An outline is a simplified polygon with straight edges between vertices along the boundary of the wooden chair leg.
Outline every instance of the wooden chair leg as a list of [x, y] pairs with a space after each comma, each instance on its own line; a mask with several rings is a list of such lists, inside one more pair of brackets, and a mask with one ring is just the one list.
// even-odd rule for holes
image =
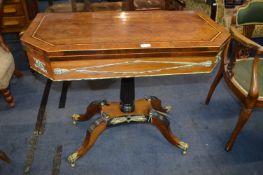
[[233, 146], [234, 143], [238, 135], [243, 127], [246, 123], [250, 117], [252, 113], [253, 109], [248, 109], [244, 106], [241, 110], [238, 122], [237, 123], [234, 130], [231, 135], [231, 136], [228, 141], [225, 147], [226, 151], [230, 151]]
[[205, 104], [209, 104], [211, 97], [216, 87], [222, 78], [223, 76], [223, 71], [224, 67], [223, 62], [222, 60], [218, 73], [217, 71], [217, 74], [211, 85], [206, 99]]
[[12, 95], [11, 94], [10, 90], [7, 88], [0, 90], [3, 96], [9, 107], [14, 107], [15, 105], [14, 99]]

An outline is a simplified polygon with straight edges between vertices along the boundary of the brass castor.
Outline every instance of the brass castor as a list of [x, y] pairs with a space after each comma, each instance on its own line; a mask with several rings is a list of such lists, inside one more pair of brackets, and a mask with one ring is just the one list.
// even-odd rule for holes
[[73, 113], [72, 118], [73, 125], [76, 125], [79, 117], [81, 116], [78, 114], [74, 114]]

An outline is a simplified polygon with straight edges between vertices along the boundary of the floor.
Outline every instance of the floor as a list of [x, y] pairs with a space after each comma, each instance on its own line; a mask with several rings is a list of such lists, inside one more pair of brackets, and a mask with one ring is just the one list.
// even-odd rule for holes
[[229, 90], [223, 81], [219, 84], [209, 105], [205, 105], [204, 101], [208, 90], [218, 68], [210, 74], [173, 76], [145, 78], [136, 78], [136, 98], [142, 98], [153, 95], [162, 99], [164, 104], [169, 104], [173, 106], [169, 117], [172, 130], [177, 136], [190, 145], [187, 155], [182, 155], [182, 151], [172, 145], [165, 140], [156, 128], [150, 125], [128, 125], [111, 128], [105, 131], [99, 138], [94, 146], [87, 155], [77, 161], [76, 167], [72, 168], [67, 161], [67, 156], [76, 150], [83, 140], [87, 128], [94, 120], [73, 125], [71, 119], [71, 114], [84, 112], [88, 103], [98, 99], [106, 99], [110, 101], [118, 101], [120, 80], [113, 80], [75, 81], [71, 83], [67, 95], [67, 100], [64, 108], [59, 108], [59, 104], [62, 87], [62, 82], [55, 82], [48, 84], [46, 79], [40, 75], [31, 73], [28, 68], [24, 52], [15, 35], [7, 35], [7, 41], [12, 50], [19, 68], [23, 70], [24, 76], [19, 79], [14, 78], [11, 83], [11, 90], [15, 98], [16, 108], [9, 109], [0, 96], [0, 138], [1, 142], [0, 149], [8, 154], [12, 162], [8, 165], [0, 161], [0, 175], [44, 175], [48, 174], [57, 175], [72, 175], [76, 174], [109, 175], [146, 175], [175, 174], [186, 175], [190, 174], [201, 175], [261, 175], [263, 170], [263, 136], [263, 126], [262, 109], [255, 109], [252, 117], [240, 134], [232, 151], [224, 152], [224, 146], [236, 122], [241, 105]]

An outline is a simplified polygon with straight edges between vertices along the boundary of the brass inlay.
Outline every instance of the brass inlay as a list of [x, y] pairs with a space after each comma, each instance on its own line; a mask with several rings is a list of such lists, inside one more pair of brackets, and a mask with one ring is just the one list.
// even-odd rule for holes
[[[132, 60], [134, 61], [129, 61], [117, 63], [107, 64], [103, 65], [86, 67], [80, 68], [69, 69], [59, 68], [55, 68], [53, 72], [57, 75], [61, 75], [66, 73], [75, 72], [93, 74], [140, 74], [155, 73], [167, 70], [177, 69], [182, 68], [186, 68], [196, 66], [210, 67], [212, 65], [212, 61], [206, 61], [197, 63], [195, 62], [186, 62], [166, 61], [152, 61], [136, 60]], [[152, 70], [142, 71], [141, 72], [137, 71], [133, 72], [117, 71], [111, 71], [97, 70], [93, 70], [91, 69], [100, 68], [104, 68], [108, 67], [124, 65], [133, 64], [139, 64], [142, 63], [150, 63], [169, 64], [179, 64], [179, 66], [175, 66], [164, 68]]]
[[45, 67], [45, 63], [44, 63], [38, 59], [34, 57], [33, 58], [34, 62], [34, 66], [40, 70], [45, 73], [47, 73], [47, 69]]
[[144, 122], [148, 119], [144, 116], [132, 116], [128, 117], [130, 116], [126, 116], [124, 117], [119, 117], [113, 118], [110, 122], [110, 124], [114, 125], [126, 122], [128, 123], [131, 122]]

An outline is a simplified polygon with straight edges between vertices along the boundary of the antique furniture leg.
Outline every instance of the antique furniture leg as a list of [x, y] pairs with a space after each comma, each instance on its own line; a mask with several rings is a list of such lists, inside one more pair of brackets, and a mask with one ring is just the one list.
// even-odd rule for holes
[[220, 65], [220, 67], [214, 80], [211, 85], [206, 99], [205, 104], [209, 104], [211, 97], [216, 87], [222, 78], [223, 76], [224, 67], [223, 60]]
[[161, 100], [154, 96], [151, 96], [150, 99], [152, 108], [158, 111], [166, 113], [170, 112], [172, 108], [171, 106], [164, 106], [164, 108], [161, 104]]
[[78, 121], [86, 121], [88, 120], [97, 113], [99, 113], [101, 110], [101, 106], [103, 105], [107, 105], [107, 104], [106, 100], [101, 100], [103, 101], [94, 101], [89, 104], [86, 110], [86, 113], [84, 114], [74, 114], [72, 115], [72, 119], [74, 126], [77, 122]]
[[15, 105], [14, 99], [9, 89], [7, 88], [0, 90], [3, 96], [9, 107], [14, 107]]
[[101, 133], [105, 130], [107, 126], [106, 119], [102, 117], [102, 118], [97, 119], [88, 129], [86, 133], [86, 136], [82, 144], [78, 150], [69, 156], [68, 155], [68, 160], [72, 167], [76, 166], [75, 165], [76, 160], [84, 155], [94, 144]]
[[177, 135], [173, 134], [170, 128], [170, 123], [168, 119], [165, 116], [161, 115], [157, 115], [152, 117], [151, 122], [154, 126], [158, 128], [162, 134], [171, 144], [175, 145], [181, 149], [183, 150], [183, 154], [186, 154], [189, 147], [189, 145], [188, 144], [184, 142], [179, 140], [176, 136]]
[[6, 162], [6, 163], [10, 163], [11, 162], [9, 158], [4, 152], [0, 150], [0, 160], [2, 160]]
[[248, 108], [244, 106], [241, 110], [238, 122], [237, 123], [234, 130], [231, 135], [231, 136], [228, 141], [225, 147], [226, 151], [230, 151], [233, 146], [234, 143], [239, 133], [250, 117], [253, 110], [254, 109], [248, 109]]
[[105, 100], [101, 101], [94, 101], [87, 107], [87, 111], [84, 115], [80, 115], [76, 114], [72, 116], [74, 122], [79, 121], [83, 121], [87, 120], [97, 113], [101, 112], [101, 117], [96, 120], [89, 128], [87, 132], [86, 136], [82, 144], [79, 149], [68, 157], [68, 160], [73, 168], [77, 159], [81, 157], [92, 147], [99, 136], [107, 127], [117, 126], [126, 123], [126, 124], [133, 123], [150, 123], [158, 128], [165, 138], [171, 143], [182, 149], [184, 154], [185, 154], [188, 148], [188, 144], [179, 140], [172, 132], [169, 126], [169, 121], [167, 118], [167, 114], [172, 107], [162, 107], [161, 102], [157, 97], [152, 96], [144, 99], [140, 99], [135, 101], [135, 97], [134, 78], [125, 78], [121, 80], [120, 97], [121, 101], [108, 103]]

